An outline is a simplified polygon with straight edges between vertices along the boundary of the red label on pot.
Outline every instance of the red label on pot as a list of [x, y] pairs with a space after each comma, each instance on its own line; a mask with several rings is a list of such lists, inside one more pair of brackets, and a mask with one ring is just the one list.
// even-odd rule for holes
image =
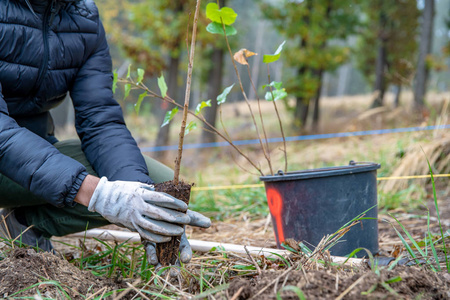
[[269, 208], [273, 218], [275, 219], [276, 227], [276, 235], [280, 244], [285, 241], [284, 234], [282, 224], [282, 213], [283, 203], [282, 198], [278, 191], [272, 188], [268, 188], [266, 192]]

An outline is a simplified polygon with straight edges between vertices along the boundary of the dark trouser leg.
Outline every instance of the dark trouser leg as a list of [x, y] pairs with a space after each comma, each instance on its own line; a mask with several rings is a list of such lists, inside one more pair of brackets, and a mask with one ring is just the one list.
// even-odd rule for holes
[[[109, 222], [96, 213], [89, 212], [86, 207], [78, 204], [74, 207], [68, 207], [58, 208], [35, 196], [4, 176], [0, 175], [0, 207], [21, 207], [20, 210], [24, 213], [26, 220], [29, 225], [34, 225], [34, 229], [39, 230], [45, 237], [58, 236], [63, 236], [71, 233], [83, 231], [87, 228], [95, 228], [110, 224]], [[88, 172], [93, 175], [97, 175], [92, 168], [81, 149], [81, 143], [77, 140], [69, 140], [56, 143], [54, 146], [62, 153], [77, 160], [86, 166]], [[149, 171], [151, 178], [157, 183], [173, 179], [173, 171], [166, 166], [144, 155]]]

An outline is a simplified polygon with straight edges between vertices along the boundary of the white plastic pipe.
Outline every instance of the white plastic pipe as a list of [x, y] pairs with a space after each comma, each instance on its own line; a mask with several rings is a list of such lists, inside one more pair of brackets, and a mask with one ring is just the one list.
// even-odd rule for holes
[[[127, 242], [140, 242], [141, 239], [138, 233], [124, 231], [100, 229], [91, 229], [89, 230], [69, 235], [66, 237], [87, 238], [96, 238], [104, 241]], [[189, 242], [193, 251], [204, 252], [208, 252], [215, 247], [221, 251], [238, 253], [246, 255], [247, 253], [243, 245], [213, 242], [189, 239]], [[277, 254], [283, 256], [287, 256], [291, 253], [286, 250], [250, 246], [246, 246], [249, 253], [254, 256], [260, 256], [262, 255], [269, 258], [278, 258]], [[334, 263], [343, 263], [347, 260], [347, 264], [359, 264], [364, 260], [353, 258], [348, 259], [346, 257], [330, 256]]]

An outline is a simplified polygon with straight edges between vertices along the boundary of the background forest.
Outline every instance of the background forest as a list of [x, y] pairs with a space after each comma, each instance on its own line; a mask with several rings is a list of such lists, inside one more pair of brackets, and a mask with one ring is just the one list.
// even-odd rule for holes
[[[282, 62], [273, 65], [271, 72], [272, 80], [283, 81], [289, 96], [284, 102], [291, 125], [296, 129], [291, 133], [321, 132], [321, 99], [333, 97], [335, 101], [346, 101], [341, 97], [352, 95], [368, 95], [365, 110], [380, 106], [397, 107], [401, 105], [414, 109], [415, 114], [425, 116], [430, 115], [426, 92], [446, 92], [450, 83], [449, 60], [450, 2], [443, 0], [352, 1], [348, 0], [259, 0], [251, 1], [221, 0], [220, 4], [234, 8], [240, 17], [235, 25], [239, 34], [229, 37], [233, 52], [243, 48], [260, 54], [251, 58], [250, 63], [251, 76], [256, 86], [264, 84], [267, 79], [266, 68], [262, 64], [262, 54], [272, 53], [282, 41], [286, 41]], [[170, 97], [179, 101], [184, 96], [187, 61], [186, 42], [187, 24], [195, 4], [193, 0], [160, 1], [148, 0], [98, 0], [97, 3], [108, 35], [114, 66], [120, 76], [124, 76], [130, 63], [135, 68], [143, 68], [146, 72], [145, 83], [151, 86], [162, 73], [166, 77]], [[206, 32], [207, 19], [203, 8], [199, 27], [198, 46], [195, 64], [191, 106], [195, 107], [200, 101], [216, 98], [224, 88], [236, 81], [231, 61], [226, 56], [226, 46], [223, 40]], [[155, 123], [148, 123], [155, 126], [162, 123], [165, 112], [171, 109], [167, 104], [153, 103], [144, 103], [142, 114], [151, 114]], [[170, 124], [155, 131], [149, 142], [156, 146], [174, 144], [169, 135]], [[216, 125], [217, 106], [213, 100], [212, 108], [204, 112], [206, 119]], [[249, 99], [255, 99], [256, 95], [247, 76], [241, 76]], [[133, 113], [138, 94], [122, 102], [127, 113]], [[214, 142], [217, 137], [204, 130], [198, 140], [202, 142]], [[72, 112], [57, 114], [58, 123], [71, 122]], [[236, 88], [228, 97], [235, 102], [241, 101], [242, 96]], [[258, 89], [258, 96], [264, 98], [264, 90]], [[392, 94], [393, 100], [387, 104], [387, 96]], [[117, 91], [117, 100], [122, 98], [121, 91]], [[59, 110], [70, 109], [69, 104]], [[246, 73], [246, 67], [239, 70]]]
[[[173, 281], [163, 278], [162, 271], [150, 266], [138, 236], [134, 244], [130, 239], [103, 241], [104, 235], [89, 241], [86, 233], [53, 239], [57, 248], [71, 264], [69, 271], [53, 263], [43, 270], [50, 281], [43, 281], [42, 269], [29, 269], [30, 261], [37, 261], [0, 243], [0, 270], [18, 271], [19, 282], [35, 277], [13, 293], [41, 299], [72, 299], [61, 294], [67, 292], [78, 296], [73, 299], [119, 299], [126, 294], [132, 299], [246, 299], [450, 299], [450, 262], [448, 252], [450, 230], [450, 0], [210, 0], [203, 1], [199, 21], [190, 99], [191, 113], [201, 107], [201, 114], [190, 113], [187, 122], [197, 121], [198, 128], [189, 132], [185, 139], [181, 174], [184, 181], [193, 183], [189, 207], [212, 218], [212, 226], [207, 230], [186, 226], [186, 234], [191, 241], [215, 243], [213, 248], [195, 249], [192, 263], [181, 266], [182, 276]], [[191, 36], [196, 0], [96, 0], [108, 38], [115, 72], [119, 78], [114, 94], [125, 113], [126, 123], [143, 153], [173, 167], [180, 130], [181, 112], [166, 123], [174, 104], [184, 105], [188, 62], [188, 46]], [[380, 261], [360, 261], [334, 260], [328, 251], [330, 240], [345, 242], [347, 230], [356, 222], [326, 237], [318, 245], [304, 244], [292, 240], [283, 246], [287, 251], [277, 258], [260, 255], [261, 246], [274, 251], [277, 245], [273, 229], [281, 224], [269, 211], [274, 209], [258, 176], [282, 170], [294, 171], [347, 165], [349, 161], [381, 164], [376, 174], [378, 240]], [[205, 7], [211, 2], [232, 8], [238, 15], [233, 26], [238, 33], [227, 34], [230, 50], [222, 35], [207, 33], [208, 20]], [[68, 100], [52, 112], [60, 140], [76, 137], [73, 108]], [[345, 217], [334, 208], [360, 207], [361, 202], [344, 203], [333, 194], [330, 203], [298, 216], [299, 222], [325, 211], [337, 218]], [[223, 248], [224, 243], [258, 247], [254, 258], [245, 247], [240, 255]], [[243, 48], [258, 54], [242, 59], [249, 65], [233, 63], [232, 56]], [[221, 132], [221, 137], [200, 126], [203, 117]], [[267, 97], [267, 84], [286, 97]], [[264, 55], [276, 56], [281, 44], [280, 60], [264, 63]], [[169, 103], [143, 95], [150, 91], [163, 98], [176, 100]], [[109, 289], [98, 278], [125, 284]], [[23, 261], [28, 275], [10, 263]], [[57, 269], [65, 276], [48, 277], [47, 271]], [[240, 147], [238, 152], [223, 141], [224, 136]], [[353, 179], [347, 181], [351, 187], [369, 187]], [[304, 207], [317, 202], [317, 198], [298, 201]], [[167, 95], [162, 87], [162, 74], [167, 84]], [[61, 297], [51, 297], [51, 285]], [[285, 142], [281, 139], [280, 124], [283, 123]], [[12, 280], [7, 280], [1, 292], [10, 287]], [[84, 290], [78, 289], [78, 282], [86, 282]], [[327, 184], [321, 184], [317, 191], [327, 190]], [[38, 298], [39, 288], [47, 298]], [[243, 82], [241, 92], [237, 74]], [[112, 225], [106, 229], [121, 229]]]

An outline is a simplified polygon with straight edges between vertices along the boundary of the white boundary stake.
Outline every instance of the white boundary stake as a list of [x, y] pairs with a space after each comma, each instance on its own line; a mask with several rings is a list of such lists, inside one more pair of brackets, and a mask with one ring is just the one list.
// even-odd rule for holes
[[[127, 242], [133, 243], [142, 241], [139, 234], [134, 232], [113, 230], [99, 229], [91, 229], [84, 232], [74, 233], [65, 237], [84, 238], [96, 238], [104, 241]], [[189, 242], [193, 251], [204, 252], [208, 252], [214, 247], [218, 248], [218, 251], [232, 252], [240, 254], [247, 254], [243, 245], [215, 242], [197, 240], [189, 239]], [[287, 256], [292, 253], [286, 250], [251, 246], [245, 246], [251, 255], [258, 256], [262, 255], [269, 258], [280, 258], [276, 254], [283, 256]], [[344, 263], [354, 265], [360, 264], [365, 261], [364, 259], [340, 257], [338, 256], [331, 256], [332, 261], [335, 263]]]

